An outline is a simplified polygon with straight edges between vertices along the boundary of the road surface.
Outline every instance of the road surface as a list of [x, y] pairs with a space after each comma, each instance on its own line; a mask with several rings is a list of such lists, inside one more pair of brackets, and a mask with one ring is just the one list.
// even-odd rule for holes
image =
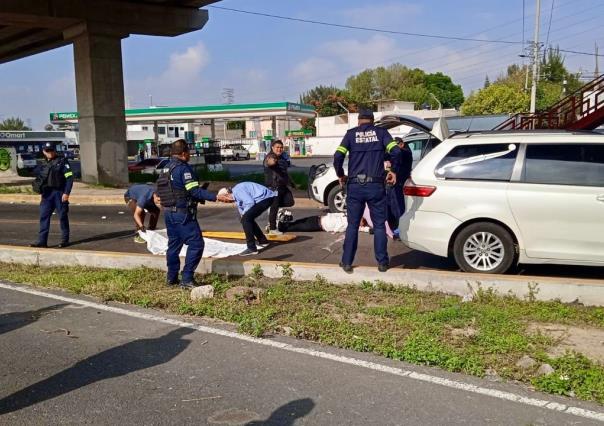
[[[9, 288], [5, 282], [0, 284], [0, 424], [13, 425], [79, 424], [212, 425], [479, 425], [544, 425], [597, 424], [594, 419], [604, 419], [601, 406], [530, 392], [521, 387], [450, 374], [434, 369], [424, 369], [370, 355], [328, 348], [282, 336], [260, 340], [234, 334], [228, 327], [196, 320], [185, 325], [154, 311], [145, 311], [123, 305], [103, 305], [60, 293], [37, 295]], [[153, 315], [142, 319], [141, 312]]]

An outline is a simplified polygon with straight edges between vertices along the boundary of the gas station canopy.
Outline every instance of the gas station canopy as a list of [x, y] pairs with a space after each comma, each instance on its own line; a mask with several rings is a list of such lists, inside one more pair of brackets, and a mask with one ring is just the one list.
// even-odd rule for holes
[[[315, 117], [315, 110], [313, 106], [287, 102], [275, 102], [273, 103], [236, 104], [203, 106], [173, 107], [157, 107], [142, 109], [125, 109], [125, 121], [131, 123], [176, 122], [201, 122], [207, 120], [233, 120], [266, 117], [284, 117], [298, 119]], [[52, 112], [49, 119], [53, 124], [70, 123], [77, 123], [80, 115], [76, 112]]]

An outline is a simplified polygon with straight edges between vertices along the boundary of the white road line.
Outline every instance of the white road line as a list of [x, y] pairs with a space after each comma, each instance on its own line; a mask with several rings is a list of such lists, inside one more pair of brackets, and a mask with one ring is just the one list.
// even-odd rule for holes
[[329, 360], [394, 375], [464, 391], [527, 405], [587, 418], [604, 422], [604, 412], [593, 411], [552, 401], [528, 397], [513, 393], [479, 386], [445, 378], [416, 372], [358, 359], [300, 347], [285, 343], [264, 339], [257, 338], [216, 328], [196, 324], [150, 314], [143, 313], [97, 303], [49, 293], [26, 287], [17, 286], [0, 282], [0, 288], [43, 297], [137, 318], [144, 319], [180, 327], [194, 329], [206, 333], [240, 340], [269, 347]]

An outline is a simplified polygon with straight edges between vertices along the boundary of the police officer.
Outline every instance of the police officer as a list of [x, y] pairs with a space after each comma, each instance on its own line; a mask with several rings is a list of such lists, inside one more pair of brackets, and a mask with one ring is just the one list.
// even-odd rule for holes
[[168, 237], [167, 264], [167, 285], [179, 285], [178, 275], [180, 268], [180, 261], [179, 254], [184, 244], [188, 245], [180, 286], [184, 288], [195, 288], [194, 273], [202, 258], [204, 243], [200, 228], [197, 219], [197, 203], [204, 200], [230, 202], [228, 198], [216, 195], [201, 188], [195, 173], [188, 163], [190, 155], [186, 140], [180, 139], [172, 143], [171, 148], [172, 158], [167, 167], [168, 172], [160, 176], [157, 182], [157, 190], [161, 204], [164, 208], [164, 214]]
[[396, 184], [392, 186], [388, 185], [386, 190], [387, 194], [387, 201], [388, 211], [387, 220], [390, 227], [393, 231], [393, 239], [400, 242], [400, 234], [398, 229], [400, 217], [405, 213], [405, 204], [403, 194], [403, 186], [406, 180], [410, 177], [413, 159], [411, 150], [406, 145], [403, 139], [399, 137], [394, 137], [400, 150], [400, 154], [398, 167], [392, 169], [396, 176]]
[[42, 151], [45, 158], [46, 162], [39, 175], [34, 183], [34, 189], [41, 194], [40, 211], [40, 223], [38, 241], [30, 246], [33, 247], [47, 247], [48, 236], [50, 227], [50, 220], [53, 213], [56, 209], [60, 222], [60, 226], [62, 235], [61, 242], [57, 247], [62, 248], [69, 246], [69, 237], [70, 231], [68, 215], [69, 205], [69, 198], [73, 185], [73, 172], [66, 158], [57, 156], [54, 144], [47, 142], [43, 147]]
[[[352, 265], [357, 248], [359, 227], [365, 206], [367, 203], [374, 226], [374, 249], [379, 271], [384, 273], [389, 267], [389, 259], [387, 251], [387, 239], [385, 225], [387, 218], [387, 211], [385, 189], [385, 184], [396, 185], [396, 174], [388, 170], [385, 177], [384, 162], [385, 153], [391, 154], [391, 166], [398, 169], [400, 150], [387, 130], [374, 126], [373, 111], [361, 109], [358, 116], [358, 126], [349, 130], [344, 137], [334, 156], [334, 166], [341, 186], [347, 185], [347, 215], [348, 225], [346, 230], [342, 260], [340, 265], [347, 274], [352, 272]], [[343, 165], [347, 153], [350, 154], [348, 165], [348, 176], [344, 174]]]

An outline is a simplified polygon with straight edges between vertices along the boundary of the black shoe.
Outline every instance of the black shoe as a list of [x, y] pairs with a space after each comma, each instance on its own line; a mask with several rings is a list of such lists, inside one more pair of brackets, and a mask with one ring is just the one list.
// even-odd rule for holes
[[345, 272], [349, 274], [353, 272], [353, 269], [352, 265], [346, 265], [341, 262], [340, 261], [339, 265], [344, 271]]
[[179, 286], [180, 288], [189, 290], [193, 289], [197, 287], [197, 284], [193, 281], [191, 282], [183, 282], [179, 284]]
[[256, 255], [259, 253], [257, 249], [256, 250], [252, 250], [248, 248], [246, 248], [243, 252], [239, 253], [239, 256], [245, 256]]
[[56, 247], [61, 248], [65, 248], [71, 245], [70, 244], [68, 241], [63, 241], [65, 242], [62, 242]]
[[387, 264], [379, 264], [378, 267], [378, 271], [381, 272], [386, 272], [389, 268], [389, 264], [385, 263]]
[[38, 242], [36, 243], [30, 244], [29, 247], [36, 248], [47, 248], [47, 244], [43, 244]]
[[168, 280], [166, 281], [166, 285], [171, 286], [175, 286], [180, 284], [180, 282], [178, 279], [173, 281]]

